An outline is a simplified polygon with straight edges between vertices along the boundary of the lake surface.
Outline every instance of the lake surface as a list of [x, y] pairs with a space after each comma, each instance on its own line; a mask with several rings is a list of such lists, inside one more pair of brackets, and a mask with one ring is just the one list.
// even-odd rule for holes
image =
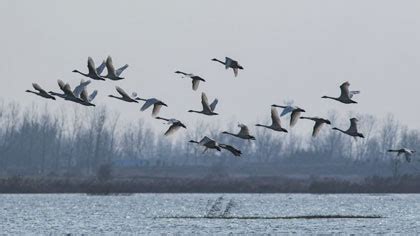
[[[290, 233], [420, 233], [420, 195], [408, 194], [366, 195], [355, 194], [343, 195], [281, 194], [139, 194], [123, 196], [95, 196], [79, 194], [4, 194], [0, 196], [0, 229], [3, 234], [105, 234], [127, 233], [144, 234], [218, 234], [271, 233], [275, 234]], [[361, 217], [359, 218], [338, 218], [340, 217]], [[363, 217], [382, 217], [380, 218], [361, 218]], [[334, 218], [319, 218], [328, 216]]]

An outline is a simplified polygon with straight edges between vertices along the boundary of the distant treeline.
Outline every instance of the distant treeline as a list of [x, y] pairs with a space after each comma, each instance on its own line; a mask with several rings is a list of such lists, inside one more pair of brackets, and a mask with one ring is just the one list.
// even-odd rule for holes
[[420, 176], [413, 176], [405, 175], [397, 178], [391, 177], [367, 177], [358, 181], [354, 181], [332, 178], [301, 179], [282, 177], [252, 177], [220, 178], [206, 177], [208, 178], [137, 178], [125, 179], [101, 180], [94, 178], [89, 179], [83, 178], [39, 178], [13, 177], [0, 179], [0, 193], [77, 193], [100, 194], [119, 194], [142, 193], [420, 193]]
[[[322, 130], [318, 137], [312, 139], [309, 134], [302, 135], [295, 133], [281, 134], [265, 129], [253, 129], [256, 141], [248, 142], [220, 134], [224, 129], [214, 123], [210, 124], [203, 123], [191, 124], [174, 139], [163, 137], [161, 133], [157, 133], [141, 119], [131, 122], [120, 122], [118, 114], [108, 111], [105, 107], [87, 108], [71, 107], [52, 112], [46, 108], [40, 108], [35, 106], [23, 108], [15, 103], [0, 102], [0, 175], [5, 178], [13, 176], [30, 177], [46, 177], [67, 178], [84, 177], [88, 179], [99, 175], [103, 172], [111, 178], [126, 175], [127, 169], [162, 167], [168, 168], [168, 172], [151, 172], [151, 176], [156, 175], [169, 177], [169, 173], [178, 171], [178, 175], [193, 176], [184, 168], [191, 167], [211, 167], [214, 172], [224, 172], [230, 176], [239, 176], [284, 175], [283, 171], [288, 171], [290, 175], [305, 175], [332, 176], [345, 174], [349, 176], [367, 176], [375, 174], [395, 177], [405, 174], [417, 174], [420, 168], [416, 156], [411, 163], [405, 163], [404, 158], [398, 158], [385, 152], [389, 148], [402, 146], [420, 150], [420, 131], [411, 130], [401, 125], [391, 116], [379, 120], [369, 115], [356, 116], [360, 119], [360, 129], [367, 138], [356, 140], [333, 131], [328, 127]], [[202, 149], [185, 141], [191, 139], [198, 140], [206, 135], [240, 148], [244, 154], [241, 159], [237, 159], [227, 152], [218, 153], [211, 151], [202, 154]], [[338, 113], [330, 112], [327, 118], [337, 125]], [[229, 131], [235, 132], [237, 121], [232, 121]], [[344, 119], [345, 123], [339, 123], [344, 127], [348, 127], [348, 120]], [[272, 171], [265, 171], [264, 166], [268, 166]], [[369, 165], [372, 168], [362, 168]], [[25, 181], [34, 181], [30, 178]]]

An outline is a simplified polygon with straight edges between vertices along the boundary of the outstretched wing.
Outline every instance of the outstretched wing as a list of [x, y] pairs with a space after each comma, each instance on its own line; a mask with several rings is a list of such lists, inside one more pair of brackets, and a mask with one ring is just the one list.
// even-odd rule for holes
[[98, 92], [99, 91], [95, 90], [89, 95], [88, 100], [89, 102], [93, 101], [96, 96]]
[[281, 114], [280, 115], [280, 116], [284, 116], [289, 113], [293, 111], [294, 109], [294, 107], [293, 107], [289, 105], [284, 108], [283, 109]]
[[165, 133], [164, 135], [166, 136], [170, 135], [174, 133], [178, 130], [179, 130], [181, 126], [180, 127], [177, 123], [173, 123]]
[[155, 103], [153, 107], [152, 114], [153, 117], [156, 117], [160, 111], [162, 106], [161, 104], [157, 103]]
[[130, 65], [126, 64], [125, 65], [121, 67], [115, 71], [116, 76], [120, 76], [124, 70], [128, 68], [128, 66]]
[[106, 62], [106, 66], [108, 73], [108, 75], [110, 75], [114, 76], [115, 74], [115, 68], [114, 68], [111, 56], [108, 56]]
[[244, 124], [240, 124], [237, 126], [241, 128], [238, 135], [249, 136], [250, 134], [249, 128]]
[[80, 95], [82, 92], [91, 82], [90, 80], [86, 81], [85, 81], [82, 79], [79, 85], [75, 87], [74, 91], [73, 89], [73, 95], [74, 93], [75, 97], [80, 97]]
[[158, 100], [151, 98], [153, 99], [147, 99], [143, 106], [142, 106], [140, 110], [143, 111], [144, 111], [150, 107], [150, 106], [154, 105], [157, 101]]
[[271, 109], [271, 114], [272, 124], [277, 127], [280, 127], [281, 125], [280, 119], [277, 111], [273, 106]]
[[350, 91], [349, 95], [351, 99], [354, 95], [359, 94], [360, 94], [360, 91]]
[[320, 131], [321, 127], [322, 129], [323, 123], [321, 122], [315, 122], [315, 124], [313, 128], [313, 131], [312, 136], [315, 137], [317, 136]]
[[203, 107], [203, 111], [206, 112], [212, 112], [212, 110], [208, 103], [208, 100], [206, 95], [203, 91], [201, 98], [201, 102]]
[[231, 67], [234, 60], [228, 57], [225, 57], [225, 69], [227, 69]]
[[43, 89], [36, 83], [32, 83], [33, 88], [43, 94], [47, 94], [47, 92]]
[[68, 96], [71, 97], [75, 97], [75, 96], [72, 91], [70, 86], [67, 82], [67, 84], [65, 84], [63, 88], [63, 92]]
[[94, 75], [92, 74], [96, 74], [96, 71], [95, 64], [92, 58], [90, 57], [88, 57], [88, 63], [87, 67], [88, 67], [89, 74]]
[[105, 60], [103, 60], [100, 66], [96, 68], [96, 71], [99, 76], [102, 72], [103, 72], [105, 67], [106, 67], [106, 63]]
[[347, 81], [343, 83], [340, 87], [341, 93], [340, 97], [350, 98], [350, 93], [349, 89], [350, 83]]
[[201, 81], [197, 79], [193, 79], [192, 82], [192, 88], [195, 92], [197, 90], [200, 82]]
[[301, 114], [301, 112], [299, 111], [294, 110], [291, 115], [290, 126], [293, 127], [297, 122], [298, 121]]
[[230, 152], [235, 156], [241, 156], [242, 152], [238, 149], [230, 145], [224, 144], [220, 144], [219, 146], [224, 149], [229, 151]]
[[205, 136], [200, 140], [199, 145], [203, 145], [203, 146], [208, 143], [210, 142], [214, 142], [215, 141], [206, 136]]
[[353, 133], [357, 133], [357, 119], [355, 118], [351, 118], [350, 121], [350, 129], [349, 127], [348, 132]]
[[86, 102], [90, 101], [89, 100], [88, 98], [88, 94], [85, 88], [81, 93], [80, 95], [80, 99]]
[[123, 89], [118, 86], [114, 87], [116, 88], [116, 90], [122, 97], [130, 99], [131, 98]]
[[214, 100], [210, 105], [211, 111], [212, 109], [213, 113], [218, 103], [218, 99], [214, 99]]

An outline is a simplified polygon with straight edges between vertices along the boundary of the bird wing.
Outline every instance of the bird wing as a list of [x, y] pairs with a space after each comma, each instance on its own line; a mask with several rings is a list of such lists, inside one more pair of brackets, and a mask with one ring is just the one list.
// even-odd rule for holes
[[299, 111], [294, 110], [291, 115], [290, 126], [293, 127], [297, 122], [298, 121], [301, 114], [301, 112]]
[[33, 88], [43, 94], [48, 94], [45, 90], [40, 87], [37, 83], [32, 83]]
[[88, 68], [89, 74], [96, 74], [96, 71], [95, 64], [92, 58], [90, 57], [88, 57], [88, 62], [87, 66]]
[[218, 99], [214, 99], [214, 100], [210, 105], [211, 111], [212, 109], [213, 113], [218, 103]]
[[153, 107], [152, 114], [152, 116], [155, 116], [153, 117], [158, 116], [156, 115], [160, 112], [162, 105], [158, 103], [155, 103]]
[[340, 98], [341, 97], [350, 98], [350, 93], [349, 89], [350, 83], [347, 81], [345, 82], [340, 86], [341, 92]]
[[77, 97], [79, 97], [81, 93], [91, 82], [90, 80], [87, 81], [81, 80], [80, 84], [74, 88], [76, 89], [73, 90], [73, 94]]
[[65, 84], [62, 80], [58, 79], [60, 80], [57, 80], [58, 86], [59, 84], [59, 88], [63, 91], [64, 91]]
[[98, 92], [99, 91], [95, 90], [89, 95], [88, 100], [90, 102], [94, 100], [94, 99], [98, 93]]
[[351, 118], [353, 119], [350, 119], [350, 129], [349, 127], [348, 132], [353, 133], [357, 133], [357, 120], [355, 118]]
[[88, 94], [86, 89], [83, 89], [83, 90], [80, 95], [80, 99], [86, 102], [90, 101], [88, 99]]
[[131, 98], [123, 89], [118, 86], [115, 87], [117, 91], [122, 97], [126, 98], [131, 99]]
[[166, 136], [170, 135], [174, 133], [178, 130], [179, 130], [181, 126], [179, 124], [173, 123], [165, 133], [164, 135]]
[[272, 123], [274, 126], [281, 127], [281, 122], [277, 111], [273, 106], [271, 109], [271, 115]]
[[243, 153], [240, 150], [230, 145], [224, 144], [220, 144], [219, 146], [224, 149], [229, 151], [235, 156], [239, 156]]
[[349, 95], [351, 99], [354, 95], [359, 94], [360, 94], [360, 91], [351, 91], [350, 90]]
[[315, 124], [313, 128], [313, 131], [312, 135], [313, 137], [317, 136], [320, 131], [321, 127], [322, 129], [323, 123], [321, 122], [315, 122]]
[[240, 124], [237, 126], [241, 128], [238, 134], [238, 135], [249, 136], [250, 134], [249, 128], [244, 124]]
[[293, 107], [289, 105], [284, 108], [283, 109], [281, 114], [280, 115], [280, 116], [284, 116], [289, 113], [293, 111], [294, 109], [294, 107]]
[[109, 75], [115, 76], [115, 68], [114, 68], [111, 56], [108, 56], [106, 60], [106, 67]]
[[106, 64], [105, 60], [103, 60], [100, 66], [96, 68], [96, 71], [99, 76], [104, 70], [106, 66]]
[[199, 145], [203, 145], [203, 146], [208, 143], [212, 142], [216, 142], [214, 140], [209, 138], [210, 137], [205, 136], [200, 140]]
[[212, 110], [208, 103], [208, 100], [206, 95], [203, 91], [201, 98], [201, 102], [203, 107], [203, 111], [206, 112], [212, 112]]
[[151, 99], [147, 99], [143, 106], [142, 106], [140, 110], [143, 111], [144, 111], [150, 107], [150, 106], [154, 105], [157, 101], [158, 100], [153, 98]]
[[200, 82], [201, 81], [197, 79], [193, 79], [192, 82], [192, 88], [195, 92], [197, 90]]
[[225, 69], [226, 69], [230, 68], [234, 60], [228, 57], [225, 57]]
[[124, 70], [128, 68], [128, 66], [130, 65], [126, 64], [125, 65], [121, 67], [115, 71], [116, 76], [120, 76]]
[[232, 68], [235, 76], [236, 78], [238, 75], [238, 68], [234, 67], [236, 68]]
[[63, 89], [62, 89], [64, 93], [68, 96], [72, 97], [76, 97], [75, 96], [72, 91], [70, 86], [68, 83], [64, 85]]

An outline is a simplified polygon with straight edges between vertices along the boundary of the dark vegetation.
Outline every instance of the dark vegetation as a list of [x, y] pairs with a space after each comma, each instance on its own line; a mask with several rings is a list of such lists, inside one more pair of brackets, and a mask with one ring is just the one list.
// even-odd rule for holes
[[[309, 132], [304, 134], [292, 133], [283, 135], [263, 129], [253, 129], [257, 140], [250, 143], [220, 134], [225, 129], [232, 131], [238, 122], [233, 122], [226, 128], [215, 124], [197, 123], [188, 125], [188, 129], [174, 138], [167, 138], [152, 129], [150, 124], [141, 119], [134, 122], [121, 122], [117, 114], [108, 111], [104, 108], [87, 109], [76, 106], [54, 112], [35, 106], [23, 108], [14, 103], [0, 102], [0, 192], [5, 193], [60, 193], [64, 192], [87, 193], [180, 192], [251, 192], [272, 193], [276, 192], [317, 193], [377, 193], [396, 192], [409, 193], [420, 192], [420, 163], [416, 155], [409, 164], [404, 159], [385, 153], [387, 149], [402, 146], [420, 150], [420, 132], [400, 125], [391, 115], [382, 120], [366, 115], [357, 116], [366, 139], [356, 141], [337, 132], [332, 132], [327, 126], [316, 139], [310, 137]], [[244, 155], [238, 159], [226, 152], [217, 153], [210, 151], [202, 155], [202, 149], [188, 144], [185, 140], [199, 140], [203, 135], [208, 135], [218, 140], [240, 147]], [[328, 118], [338, 126], [347, 126], [348, 120], [339, 118], [337, 113], [331, 112]], [[343, 124], [337, 124], [338, 120], [344, 120]]]

